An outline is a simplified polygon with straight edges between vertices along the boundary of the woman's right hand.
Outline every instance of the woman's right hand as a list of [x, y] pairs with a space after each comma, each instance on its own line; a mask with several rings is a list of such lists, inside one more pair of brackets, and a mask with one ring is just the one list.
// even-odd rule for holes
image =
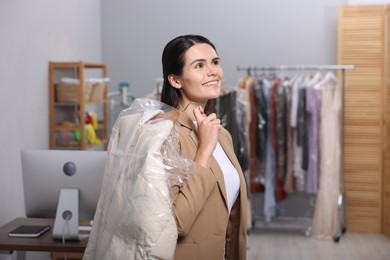
[[202, 107], [198, 106], [193, 111], [198, 127], [198, 132], [199, 144], [197, 152], [195, 158], [195, 162], [206, 168], [209, 168], [211, 160], [211, 157], [216, 146], [218, 139], [218, 134], [221, 127], [221, 121], [217, 117], [215, 113], [213, 113], [208, 116], [205, 115]]

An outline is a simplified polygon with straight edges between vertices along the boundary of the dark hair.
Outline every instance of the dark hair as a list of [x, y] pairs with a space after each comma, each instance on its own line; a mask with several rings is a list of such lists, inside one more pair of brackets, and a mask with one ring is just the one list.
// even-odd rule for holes
[[162, 91], [161, 96], [161, 101], [171, 106], [176, 108], [179, 104], [180, 92], [179, 90], [171, 86], [168, 80], [168, 76], [172, 74], [177, 76], [181, 76], [183, 68], [185, 64], [184, 55], [187, 50], [194, 45], [198, 43], [204, 43], [208, 44], [216, 51], [214, 44], [210, 42], [207, 38], [199, 35], [183, 35], [175, 38], [168, 42], [163, 51], [162, 57], [163, 83]]

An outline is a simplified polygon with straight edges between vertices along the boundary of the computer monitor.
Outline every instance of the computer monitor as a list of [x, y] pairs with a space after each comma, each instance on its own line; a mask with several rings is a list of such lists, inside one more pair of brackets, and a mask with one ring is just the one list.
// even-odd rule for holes
[[[66, 218], [73, 217], [73, 221], [77, 221], [77, 229], [79, 220], [92, 220], [95, 212], [101, 189], [103, 175], [106, 162], [108, 156], [106, 151], [99, 151], [59, 150], [22, 150], [21, 154], [22, 170], [26, 216], [32, 218], [55, 218], [57, 223], [59, 217], [62, 222]], [[57, 212], [60, 196], [65, 190], [73, 194], [78, 203], [75, 210], [71, 208], [75, 205], [70, 205], [70, 216], [66, 215], [66, 210], [61, 211], [62, 216], [58, 216]], [[65, 193], [62, 197], [67, 197]], [[55, 223], [54, 229], [57, 227]]]

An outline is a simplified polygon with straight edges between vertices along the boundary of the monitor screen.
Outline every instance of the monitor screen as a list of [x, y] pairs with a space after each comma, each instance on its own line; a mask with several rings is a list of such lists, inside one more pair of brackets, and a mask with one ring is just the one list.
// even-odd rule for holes
[[99, 199], [106, 160], [108, 156], [106, 151], [98, 151], [58, 150], [23, 150], [21, 154], [22, 170], [24, 190], [26, 216], [33, 218], [55, 218], [61, 188], [77, 188], [79, 191], [79, 219], [85, 220], [89, 220], [93, 219], [97, 203]]

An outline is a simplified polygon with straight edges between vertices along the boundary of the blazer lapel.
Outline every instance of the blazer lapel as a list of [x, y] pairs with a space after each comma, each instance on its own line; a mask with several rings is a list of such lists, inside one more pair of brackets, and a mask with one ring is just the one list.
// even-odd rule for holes
[[[224, 201], [227, 208], [228, 206], [227, 201], [226, 188], [223, 173], [214, 156], [212, 156], [211, 161], [210, 168], [214, 175], [217, 176], [218, 180], [217, 182], [221, 193], [224, 199]], [[195, 127], [193, 123], [189, 117], [184, 113], [181, 113], [181, 115], [179, 121], [182, 126], [187, 128], [190, 130], [189, 133], [190, 138], [192, 139], [196, 147], [197, 147], [199, 143], [198, 136], [196, 132]], [[228, 156], [231, 161], [231, 156], [228, 155]], [[224, 147], [222, 146], [225, 151], [226, 151]], [[217, 139], [220, 139], [220, 135], [219, 138]]]
[[241, 166], [236, 156], [233, 148], [227, 134], [220, 134], [219, 139], [219, 141], [223, 149], [237, 171], [239, 176], [240, 182], [240, 192], [242, 197], [245, 198], [247, 197], [246, 190], [246, 179], [243, 172], [242, 171]]
[[218, 178], [218, 182], [217, 182], [221, 193], [222, 193], [226, 207], [227, 209], [228, 207], [226, 191], [226, 188], [224, 180], [224, 176], [222, 170], [213, 155], [211, 159], [211, 164], [210, 166], [211, 170]]

